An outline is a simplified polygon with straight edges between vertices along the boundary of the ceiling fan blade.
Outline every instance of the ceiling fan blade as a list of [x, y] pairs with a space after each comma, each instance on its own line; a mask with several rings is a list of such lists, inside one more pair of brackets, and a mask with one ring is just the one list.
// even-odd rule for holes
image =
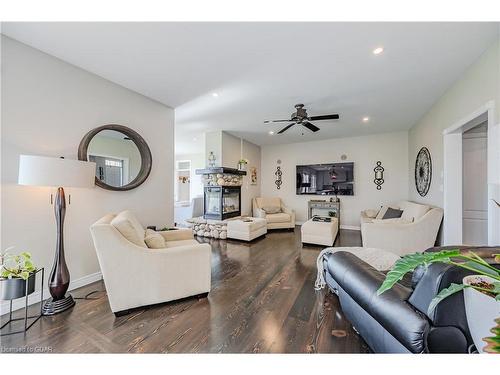
[[301, 124], [313, 132], [316, 132], [320, 130], [320, 128], [319, 128], [313, 124], [309, 122], [302, 122]]
[[294, 123], [287, 125], [286, 127], [280, 130], [277, 134], [281, 134], [285, 132], [287, 130], [294, 125], [296, 124]]
[[329, 120], [340, 119], [339, 114], [330, 114], [332, 115], [327, 115], [313, 116], [309, 118], [309, 119], [313, 121], [318, 120]]
[[283, 122], [290, 122], [293, 120], [265, 120], [264, 123], [268, 123]]

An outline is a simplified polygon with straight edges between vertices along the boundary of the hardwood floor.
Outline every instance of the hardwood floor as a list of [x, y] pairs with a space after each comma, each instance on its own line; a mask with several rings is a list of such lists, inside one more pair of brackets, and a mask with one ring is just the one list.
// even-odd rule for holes
[[[316, 292], [313, 287], [316, 274], [316, 259], [321, 247], [302, 247], [300, 241], [300, 227], [293, 232], [271, 232], [264, 238], [249, 244], [241, 242], [212, 240], [212, 289], [208, 298], [184, 300], [136, 310], [128, 315], [117, 318], [111, 313], [105, 292], [99, 292], [91, 295], [92, 300], [79, 300], [73, 309], [55, 316], [42, 318], [27, 333], [1, 337], [1, 347], [4, 352], [17, 347], [42, 348], [37, 350], [64, 353], [95, 353], [99, 352], [118, 353], [128, 352], [179, 353], [361, 353], [368, 352], [367, 346], [354, 331], [340, 309], [338, 297], [324, 291]], [[359, 246], [361, 241], [359, 231], [341, 230], [335, 246]], [[104, 290], [104, 282], [98, 282], [73, 291], [73, 296], [82, 297], [94, 290]], [[141, 293], [139, 289], [129, 293]]]

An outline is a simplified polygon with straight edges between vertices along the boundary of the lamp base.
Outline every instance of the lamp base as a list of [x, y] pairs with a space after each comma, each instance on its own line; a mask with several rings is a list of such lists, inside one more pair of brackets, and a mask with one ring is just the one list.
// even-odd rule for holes
[[51, 298], [47, 300], [43, 306], [42, 311], [42, 315], [48, 316], [57, 314], [66, 310], [74, 306], [75, 302], [72, 296], [69, 294], [63, 298], [55, 301]]

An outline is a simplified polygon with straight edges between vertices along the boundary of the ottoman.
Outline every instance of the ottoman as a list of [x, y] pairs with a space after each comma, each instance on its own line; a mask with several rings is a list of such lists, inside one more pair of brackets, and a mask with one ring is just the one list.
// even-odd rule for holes
[[331, 217], [331, 222], [326, 222], [314, 221], [311, 219], [305, 222], [301, 227], [302, 243], [313, 244], [328, 246], [333, 246], [338, 232], [338, 218]]
[[246, 241], [251, 241], [254, 239], [264, 235], [267, 233], [267, 223], [266, 219], [260, 218], [249, 218], [244, 218], [232, 219], [227, 221], [227, 238], [228, 238]]

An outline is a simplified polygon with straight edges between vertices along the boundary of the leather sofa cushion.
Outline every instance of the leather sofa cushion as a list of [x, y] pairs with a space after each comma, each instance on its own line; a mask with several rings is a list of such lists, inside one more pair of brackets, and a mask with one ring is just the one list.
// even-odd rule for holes
[[412, 352], [423, 352], [425, 348], [425, 337], [430, 328], [429, 322], [425, 315], [413, 308], [407, 301], [413, 290], [397, 283], [392, 289], [379, 296], [375, 293], [385, 278], [384, 274], [378, 271], [352, 254], [345, 252], [339, 252], [331, 255], [328, 260], [328, 271], [343, 290], [364, 310], [377, 321], [394, 337]]
[[289, 214], [285, 213], [277, 213], [275, 214], [268, 214], [266, 215], [266, 219], [268, 223], [282, 223], [289, 222], [291, 221], [291, 217]]
[[119, 213], [111, 220], [110, 224], [120, 232], [122, 236], [126, 238], [129, 241], [141, 247], [148, 248], [144, 240], [145, 235], [145, 231], [141, 224], [136, 217], [131, 211], [127, 210]]

